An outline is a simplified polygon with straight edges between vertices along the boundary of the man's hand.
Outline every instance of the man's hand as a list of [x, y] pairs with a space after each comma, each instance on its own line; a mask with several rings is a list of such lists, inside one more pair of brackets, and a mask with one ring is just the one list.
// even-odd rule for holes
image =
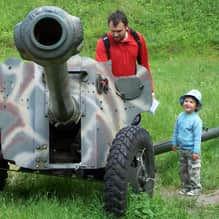
[[156, 98], [155, 97], [155, 92], [153, 90], [152, 95], [152, 99]]
[[199, 159], [199, 154], [193, 153], [192, 155], [192, 159], [195, 160]]

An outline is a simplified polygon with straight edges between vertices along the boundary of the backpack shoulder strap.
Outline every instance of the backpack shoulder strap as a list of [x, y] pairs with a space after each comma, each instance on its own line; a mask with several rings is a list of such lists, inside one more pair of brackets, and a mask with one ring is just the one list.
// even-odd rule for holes
[[137, 60], [139, 64], [141, 64], [140, 55], [141, 42], [139, 36], [136, 31], [131, 28], [130, 27], [130, 32], [132, 36], [133, 36], [136, 41], [138, 45], [138, 53]]
[[[140, 39], [137, 33], [137, 32], [130, 28], [130, 32], [132, 36], [133, 36], [137, 43], [139, 48], [138, 49], [138, 53], [137, 60], [139, 64], [141, 64], [140, 55], [140, 50], [141, 44]], [[102, 37], [104, 45], [105, 46], [106, 52], [108, 59], [110, 59], [110, 44], [109, 39], [106, 33], [102, 36]]]
[[103, 41], [106, 51], [106, 53], [109, 60], [110, 58], [110, 50], [109, 52], [110, 48], [110, 44], [107, 34], [105, 33], [102, 37]]
[[131, 34], [134, 38], [138, 44], [139, 47], [141, 47], [141, 44], [139, 36], [136, 31], [131, 28], [130, 27], [130, 32]]

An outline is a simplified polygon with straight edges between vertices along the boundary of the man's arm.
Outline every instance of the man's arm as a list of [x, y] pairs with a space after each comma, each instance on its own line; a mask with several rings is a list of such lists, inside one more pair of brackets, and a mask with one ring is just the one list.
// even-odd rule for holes
[[143, 36], [139, 33], [139, 36], [141, 44], [140, 51], [140, 55], [141, 65], [143, 65], [150, 73], [150, 69], [149, 60], [148, 51], [145, 40], [144, 40]]
[[104, 47], [103, 39], [101, 38], [99, 38], [97, 42], [96, 49], [96, 61], [100, 62], [104, 62], [108, 61], [108, 59], [105, 46]]
[[154, 88], [154, 84], [152, 76], [150, 67], [149, 62], [149, 58], [147, 46], [143, 36], [138, 31], [138, 33], [140, 40], [141, 44], [140, 51], [140, 55], [141, 65], [145, 67], [149, 72], [151, 77], [152, 90], [153, 94], [155, 90]]

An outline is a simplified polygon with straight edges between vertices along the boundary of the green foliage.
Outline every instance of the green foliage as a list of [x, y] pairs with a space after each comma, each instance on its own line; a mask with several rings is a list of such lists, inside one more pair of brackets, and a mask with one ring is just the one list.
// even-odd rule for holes
[[[154, 79], [157, 99], [161, 102], [154, 116], [147, 113], [143, 114], [143, 125], [151, 134], [154, 142], [171, 138], [176, 117], [182, 109], [179, 105], [178, 100], [179, 96], [193, 88], [199, 89], [203, 96], [203, 108], [200, 112], [204, 125], [211, 128], [219, 125], [219, 106], [218, 102], [219, 96], [218, 90], [219, 84], [219, 5], [217, 0], [134, 0], [73, 0], [12, 0], [7, 2], [2, 0], [0, 4], [1, 23], [0, 28], [0, 46], [1, 60], [11, 56], [19, 56], [14, 46], [13, 35], [14, 26], [24, 18], [28, 12], [37, 7], [45, 5], [54, 5], [62, 8], [71, 14], [80, 17], [84, 28], [84, 48], [80, 55], [94, 57], [96, 42], [99, 36], [108, 30], [106, 21], [109, 13], [117, 9], [124, 10], [129, 18], [130, 26], [143, 33], [146, 39], [150, 54], [150, 62]], [[103, 183], [92, 182], [74, 179], [10, 173], [6, 191], [0, 194], [0, 218], [34, 219], [79, 218], [93, 218], [97, 219], [114, 218], [104, 213], [102, 199]], [[144, 194], [137, 196], [130, 191], [128, 209], [124, 219], [171, 218], [185, 219], [190, 218], [219, 218], [219, 205], [212, 206], [198, 206], [193, 199], [179, 198], [176, 194], [180, 184], [178, 173], [178, 153], [170, 152], [156, 157], [156, 187], [154, 191], [154, 196], [151, 200]], [[201, 177], [204, 194], [219, 188], [219, 172], [215, 167], [219, 166], [219, 143], [218, 139], [202, 142], [202, 172]]]
[[47, 5], [54, 5], [62, 8], [71, 14], [80, 17], [84, 28], [84, 37], [85, 41], [82, 55], [94, 57], [95, 53], [95, 47], [98, 37], [108, 30], [107, 25], [107, 17], [109, 13], [117, 9], [123, 10], [128, 16], [130, 26], [144, 34], [147, 40], [149, 49], [152, 56], [159, 54], [163, 54], [167, 52], [172, 53], [178, 53], [185, 49], [192, 48], [202, 50], [202, 51], [209, 47], [214, 48], [217, 52], [219, 49], [219, 14], [218, 16], [219, 6], [218, 1], [206, 0], [186, 0], [182, 1], [178, 0], [174, 1], [170, 0], [138, 0], [134, 1], [128, 0], [116, 0], [108, 1], [95, 0], [91, 1], [87, 0], [77, 0], [73, 1], [69, 0], [12, 0], [5, 4], [5, 1], [0, 1], [1, 26], [0, 27], [0, 51], [3, 57], [8, 54], [18, 55], [13, 44], [13, 27], [25, 17], [28, 12], [36, 7]]

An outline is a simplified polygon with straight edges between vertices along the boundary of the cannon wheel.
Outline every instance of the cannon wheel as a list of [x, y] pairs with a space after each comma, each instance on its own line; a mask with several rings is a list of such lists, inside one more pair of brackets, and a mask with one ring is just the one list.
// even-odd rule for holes
[[3, 191], [4, 188], [6, 183], [6, 180], [8, 176], [7, 170], [9, 169], [9, 166], [7, 161], [1, 158], [0, 159], [0, 191]]
[[155, 169], [154, 164], [154, 156], [153, 145], [149, 133], [145, 130], [137, 126], [129, 126], [120, 130], [113, 141], [110, 150], [105, 170], [106, 170], [104, 178], [105, 183], [104, 188], [104, 200], [105, 206], [105, 210], [119, 216], [123, 215], [126, 209], [127, 204], [128, 184], [129, 182], [136, 192], [146, 191], [151, 197], [153, 192], [154, 182]]

